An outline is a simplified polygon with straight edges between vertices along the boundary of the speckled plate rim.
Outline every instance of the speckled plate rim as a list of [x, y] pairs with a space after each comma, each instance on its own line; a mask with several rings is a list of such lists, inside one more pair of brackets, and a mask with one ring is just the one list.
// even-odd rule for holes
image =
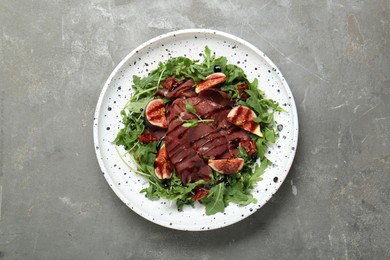
[[[98, 120], [103, 101], [108, 88], [112, 80], [121, 68], [130, 58], [143, 49], [150, 45], [163, 39], [185, 34], [192, 34], [201, 33], [218, 35], [240, 43], [250, 49], [265, 60], [270, 65], [275, 68], [277, 67], [263, 52], [250, 43], [238, 37], [231, 34], [216, 30], [206, 29], [184, 29], [163, 34], [149, 40], [140, 45], [132, 51], [117, 65], [108, 78], [104, 85], [99, 97], [94, 115], [93, 134], [95, 148], [99, 146], [99, 124]], [[197, 226], [181, 225], [175, 225], [173, 226], [154, 218], [148, 214], [144, 214], [142, 208], [137, 207], [131, 203], [113, 183], [112, 177], [108, 174], [104, 174], [106, 181], [118, 197], [129, 207], [140, 216], [152, 222], [171, 229], [186, 231], [201, 231], [217, 229], [231, 225], [242, 220], [244, 218], [234, 218], [227, 222], [223, 225], [215, 223], [201, 229]], [[290, 101], [293, 120], [296, 124], [292, 139], [292, 146], [297, 147], [299, 128], [297, 110], [295, 102], [290, 88], [286, 80], [281, 80], [287, 94], [291, 97]], [[291, 154], [287, 162], [284, 173], [279, 176], [281, 181], [277, 185], [275, 192], [278, 190], [286, 178], [295, 157], [296, 148]], [[99, 165], [103, 173], [107, 173], [108, 171], [103, 161], [101, 153], [99, 149], [95, 149], [96, 154]], [[256, 212], [258, 208], [254, 210], [246, 213], [245, 218]], [[267, 203], [274, 193], [265, 199], [265, 202], [262, 206]], [[284, 79], [283, 75], [280, 73], [278, 78]]]

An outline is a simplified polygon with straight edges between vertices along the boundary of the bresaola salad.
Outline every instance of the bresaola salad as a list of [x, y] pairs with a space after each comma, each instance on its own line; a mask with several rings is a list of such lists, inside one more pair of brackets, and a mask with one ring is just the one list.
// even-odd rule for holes
[[123, 125], [115, 140], [115, 145], [123, 146], [136, 166], [135, 170], [126, 161], [124, 155], [120, 155], [124, 162], [136, 173], [144, 176], [149, 181], [149, 186], [141, 191], [150, 199], [155, 200], [161, 198], [175, 200], [179, 211], [183, 209], [184, 205], [193, 205], [197, 202], [204, 204], [207, 216], [223, 211], [230, 202], [244, 206], [257, 201], [250, 193], [257, 182], [261, 180], [261, 175], [271, 162], [264, 156], [269, 143], [274, 143], [277, 136], [274, 118], [274, 113], [282, 110], [273, 100], [267, 99], [259, 88], [257, 79], [250, 83], [242, 69], [235, 65], [228, 63], [226, 57], [216, 57], [206, 45], [202, 62], [184, 57], [173, 58], [161, 64], [144, 79], [133, 75], [133, 86], [134, 92], [121, 112]]

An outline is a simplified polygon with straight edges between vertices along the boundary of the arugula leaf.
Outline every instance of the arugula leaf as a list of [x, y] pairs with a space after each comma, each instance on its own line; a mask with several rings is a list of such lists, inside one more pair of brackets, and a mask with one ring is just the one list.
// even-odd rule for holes
[[127, 104], [126, 105], [124, 109], [126, 109], [130, 111], [133, 111], [142, 112], [150, 101], [154, 98], [152, 97], [145, 97], [141, 99], [138, 99], [140, 100], [130, 102]]
[[215, 121], [212, 119], [202, 119], [197, 113], [195, 108], [191, 103], [187, 102], [186, 102], [185, 106], [187, 111], [195, 115], [198, 119], [191, 119], [183, 120], [186, 122], [181, 126], [189, 128], [190, 127], [194, 127], [198, 125], [198, 123], [207, 123]]
[[261, 164], [256, 164], [254, 171], [249, 180], [249, 187], [252, 188], [258, 181], [262, 180], [262, 177], [261, 177], [265, 170], [271, 163], [272, 162], [267, 159], [268, 158], [264, 158], [261, 162]]
[[209, 123], [215, 121], [212, 119], [189, 119], [184, 121], [186, 122], [181, 126], [188, 128], [197, 126], [200, 123]]
[[263, 105], [261, 106], [267, 106], [275, 110], [276, 111], [283, 112], [287, 112], [284, 109], [279, 106], [279, 104], [274, 102], [273, 100], [269, 99], [263, 99], [259, 102]]
[[185, 186], [182, 185], [180, 180], [177, 175], [173, 174], [168, 185], [169, 186], [165, 186], [163, 181], [157, 179], [154, 175], [149, 178], [155, 178], [155, 181], [150, 182], [150, 186], [140, 191], [141, 193], [145, 193], [148, 198], [153, 200], [154, 199], [163, 198], [173, 200], [181, 200], [182, 202], [187, 201], [188, 203], [188, 199], [191, 199], [194, 194], [194, 188], [198, 186], [207, 183], [203, 180], [197, 181], [198, 182], [191, 183]]
[[264, 137], [260, 138], [259, 137], [256, 141], [256, 148], [258, 157], [261, 159], [265, 158], [266, 148], [267, 150], [266, 141]]
[[185, 106], [187, 111], [195, 115], [197, 115], [196, 109], [195, 108], [191, 103], [187, 102], [186, 102]]
[[183, 197], [185, 198], [180, 198], [176, 200], [176, 204], [178, 211], [183, 211], [184, 206], [189, 205], [193, 207], [195, 202], [192, 199], [192, 197]]
[[244, 160], [245, 164], [251, 162], [252, 160], [251, 156], [250, 156], [242, 146], [240, 143], [238, 147], [239, 152], [237, 156], [239, 158], [245, 159]]
[[124, 122], [124, 127], [120, 130], [117, 136], [114, 141], [115, 144], [119, 146], [119, 145], [123, 145], [125, 149], [125, 150], [130, 151], [139, 143], [138, 138], [142, 133], [143, 132], [145, 127], [143, 121], [142, 113], [140, 111], [136, 112], [132, 112], [128, 114], [123, 110], [121, 111], [122, 119], [123, 124]]
[[264, 136], [266, 140], [272, 143], [275, 143], [276, 139], [275, 136], [275, 132], [267, 127], [264, 130]]
[[257, 201], [249, 192], [245, 192], [242, 186], [243, 186], [242, 183], [241, 185], [229, 186], [227, 190], [226, 198], [226, 202], [228, 203], [232, 202], [237, 204], [241, 206], [243, 206], [247, 205], [251, 203], [256, 203]]
[[225, 191], [225, 184], [223, 183], [219, 183], [219, 184], [211, 188], [208, 193], [206, 197], [202, 198], [201, 201], [205, 206], [206, 210], [206, 215], [211, 215], [215, 214], [219, 212], [224, 212], [225, 205], [223, 199]]
[[239, 67], [235, 65], [229, 64], [225, 66], [225, 71], [224, 69], [225, 74], [227, 77], [225, 83], [226, 81], [226, 84], [238, 83], [240, 81], [247, 82], [247, 78], [243, 70]]
[[240, 94], [238, 90], [237, 85], [242, 84], [242, 82], [239, 82], [239, 83], [227, 85], [224, 85], [220, 87], [222, 91], [223, 91], [228, 93], [230, 98], [234, 99], [238, 99], [240, 98]]
[[198, 125], [198, 120], [196, 119], [191, 119], [189, 120], [185, 120], [185, 123], [181, 126], [188, 128], [194, 127]]
[[207, 45], [205, 48], [204, 54], [205, 52], [204, 57], [204, 63], [206, 63], [207, 67], [210, 67], [210, 64], [213, 57], [211, 57], [211, 51], [208, 47]]

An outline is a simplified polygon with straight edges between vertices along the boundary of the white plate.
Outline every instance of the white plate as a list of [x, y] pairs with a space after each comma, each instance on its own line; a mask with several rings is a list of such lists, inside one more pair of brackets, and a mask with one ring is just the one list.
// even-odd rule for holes
[[[263, 206], [279, 188], [287, 175], [294, 158], [298, 136], [298, 121], [295, 103], [289, 87], [279, 70], [264, 54], [251, 44], [239, 38], [229, 34], [217, 31], [204, 29], [190, 29], [168, 33], [157, 37], [143, 44], [134, 50], [124, 58], [112, 73], [105, 84], [98, 100], [94, 121], [94, 140], [98, 162], [109, 185], [121, 200], [134, 211], [143, 217], [155, 223], [169, 228], [194, 231], [216, 229], [235, 223], [247, 217]], [[257, 199], [257, 203], [242, 207], [232, 204], [227, 207], [224, 213], [220, 213], [210, 216], [206, 216], [204, 207], [197, 202], [195, 209], [189, 206], [185, 207], [183, 212], [177, 211], [175, 203], [167, 200], [151, 201], [138, 192], [148, 185], [145, 179], [129, 170], [117, 155], [113, 141], [122, 126], [120, 112], [132, 93], [132, 76], [137, 75], [143, 77], [158, 66], [159, 61], [165, 61], [171, 57], [186, 56], [191, 59], [203, 59], [200, 54], [204, 52], [205, 44], [218, 56], [224, 56], [228, 58], [229, 63], [236, 64], [243, 68], [251, 82], [256, 76], [259, 80], [259, 86], [265, 93], [266, 97], [276, 100], [287, 112], [275, 114], [276, 121], [283, 126], [276, 144], [269, 147], [267, 157], [273, 162], [263, 175], [263, 179], [253, 191], [253, 195]], [[123, 154], [124, 150], [119, 147], [119, 151]]]

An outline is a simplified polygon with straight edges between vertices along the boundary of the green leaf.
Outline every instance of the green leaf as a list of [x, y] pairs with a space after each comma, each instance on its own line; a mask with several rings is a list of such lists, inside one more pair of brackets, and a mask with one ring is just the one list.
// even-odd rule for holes
[[252, 158], [251, 157], [242, 146], [240, 143], [238, 147], [239, 152], [237, 156], [239, 158], [245, 159], [244, 160], [246, 165], [247, 162], [248, 163], [252, 162]]
[[189, 128], [190, 127], [194, 127], [198, 125], [198, 123], [209, 123], [215, 121], [212, 119], [189, 119], [184, 121], [186, 122], [181, 126]]
[[204, 61], [207, 65], [207, 67], [210, 67], [211, 59], [212, 59], [211, 54], [211, 50], [207, 47], [209, 46], [205, 46], [205, 50]]
[[191, 104], [192, 103], [186, 102], [185, 107], [186, 105], [186, 110], [191, 113], [196, 115], [196, 111], [195, 107]]
[[249, 181], [250, 181], [249, 186], [250, 188], [254, 188], [253, 187], [258, 181], [262, 180], [262, 177], [261, 177], [265, 170], [271, 163], [272, 162], [267, 159], [268, 158], [264, 158], [261, 162], [261, 164], [256, 164], [253, 174], [251, 176]]
[[275, 136], [275, 132], [269, 128], [268, 127], [264, 129], [264, 136], [266, 140], [272, 143], [275, 143], [276, 139]]
[[183, 198], [180, 198], [176, 200], [176, 204], [178, 211], [183, 211], [184, 206], [189, 205], [193, 207], [194, 207], [194, 203], [195, 203], [192, 199], [192, 197], [187, 197]]
[[193, 119], [189, 119], [191, 120], [186, 120], [185, 123], [181, 126], [188, 128], [194, 127], [198, 125], [198, 121], [200, 120]]
[[256, 146], [257, 154], [260, 159], [263, 159], [266, 151], [267, 150], [266, 141], [264, 137], [262, 138], [258, 138], [256, 141]]
[[128, 109], [130, 111], [135, 111], [139, 112], [144, 110], [147, 105], [153, 98], [154, 97], [145, 97], [136, 101], [134, 101], [128, 102], [128, 103], [125, 107], [125, 109]]
[[225, 185], [224, 183], [220, 183], [209, 190], [209, 192], [206, 197], [202, 199], [202, 204], [203, 202], [206, 208], [206, 215], [211, 215], [215, 214], [219, 212], [223, 212], [225, 207], [224, 200], [223, 200], [225, 189]]
[[241, 206], [243, 206], [247, 205], [251, 203], [255, 203], [258, 201], [249, 193], [244, 191], [242, 185], [234, 185], [236, 186], [231, 186], [228, 188], [226, 201], [228, 203], [232, 202], [237, 204]]
[[246, 101], [246, 106], [250, 107], [257, 115], [263, 113], [263, 109], [259, 101], [259, 100], [252, 96], [250, 96]]
[[229, 84], [241, 82], [246, 82], [247, 80], [247, 78], [243, 70], [237, 66], [236, 65], [228, 64], [226, 66], [224, 71], [226, 76], [227, 76], [226, 83], [227, 84]]
[[222, 91], [223, 91], [228, 93], [230, 98], [235, 99], [240, 98], [240, 95], [237, 86], [238, 84], [242, 84], [242, 82], [240, 82], [236, 84], [224, 85], [220, 87]]

